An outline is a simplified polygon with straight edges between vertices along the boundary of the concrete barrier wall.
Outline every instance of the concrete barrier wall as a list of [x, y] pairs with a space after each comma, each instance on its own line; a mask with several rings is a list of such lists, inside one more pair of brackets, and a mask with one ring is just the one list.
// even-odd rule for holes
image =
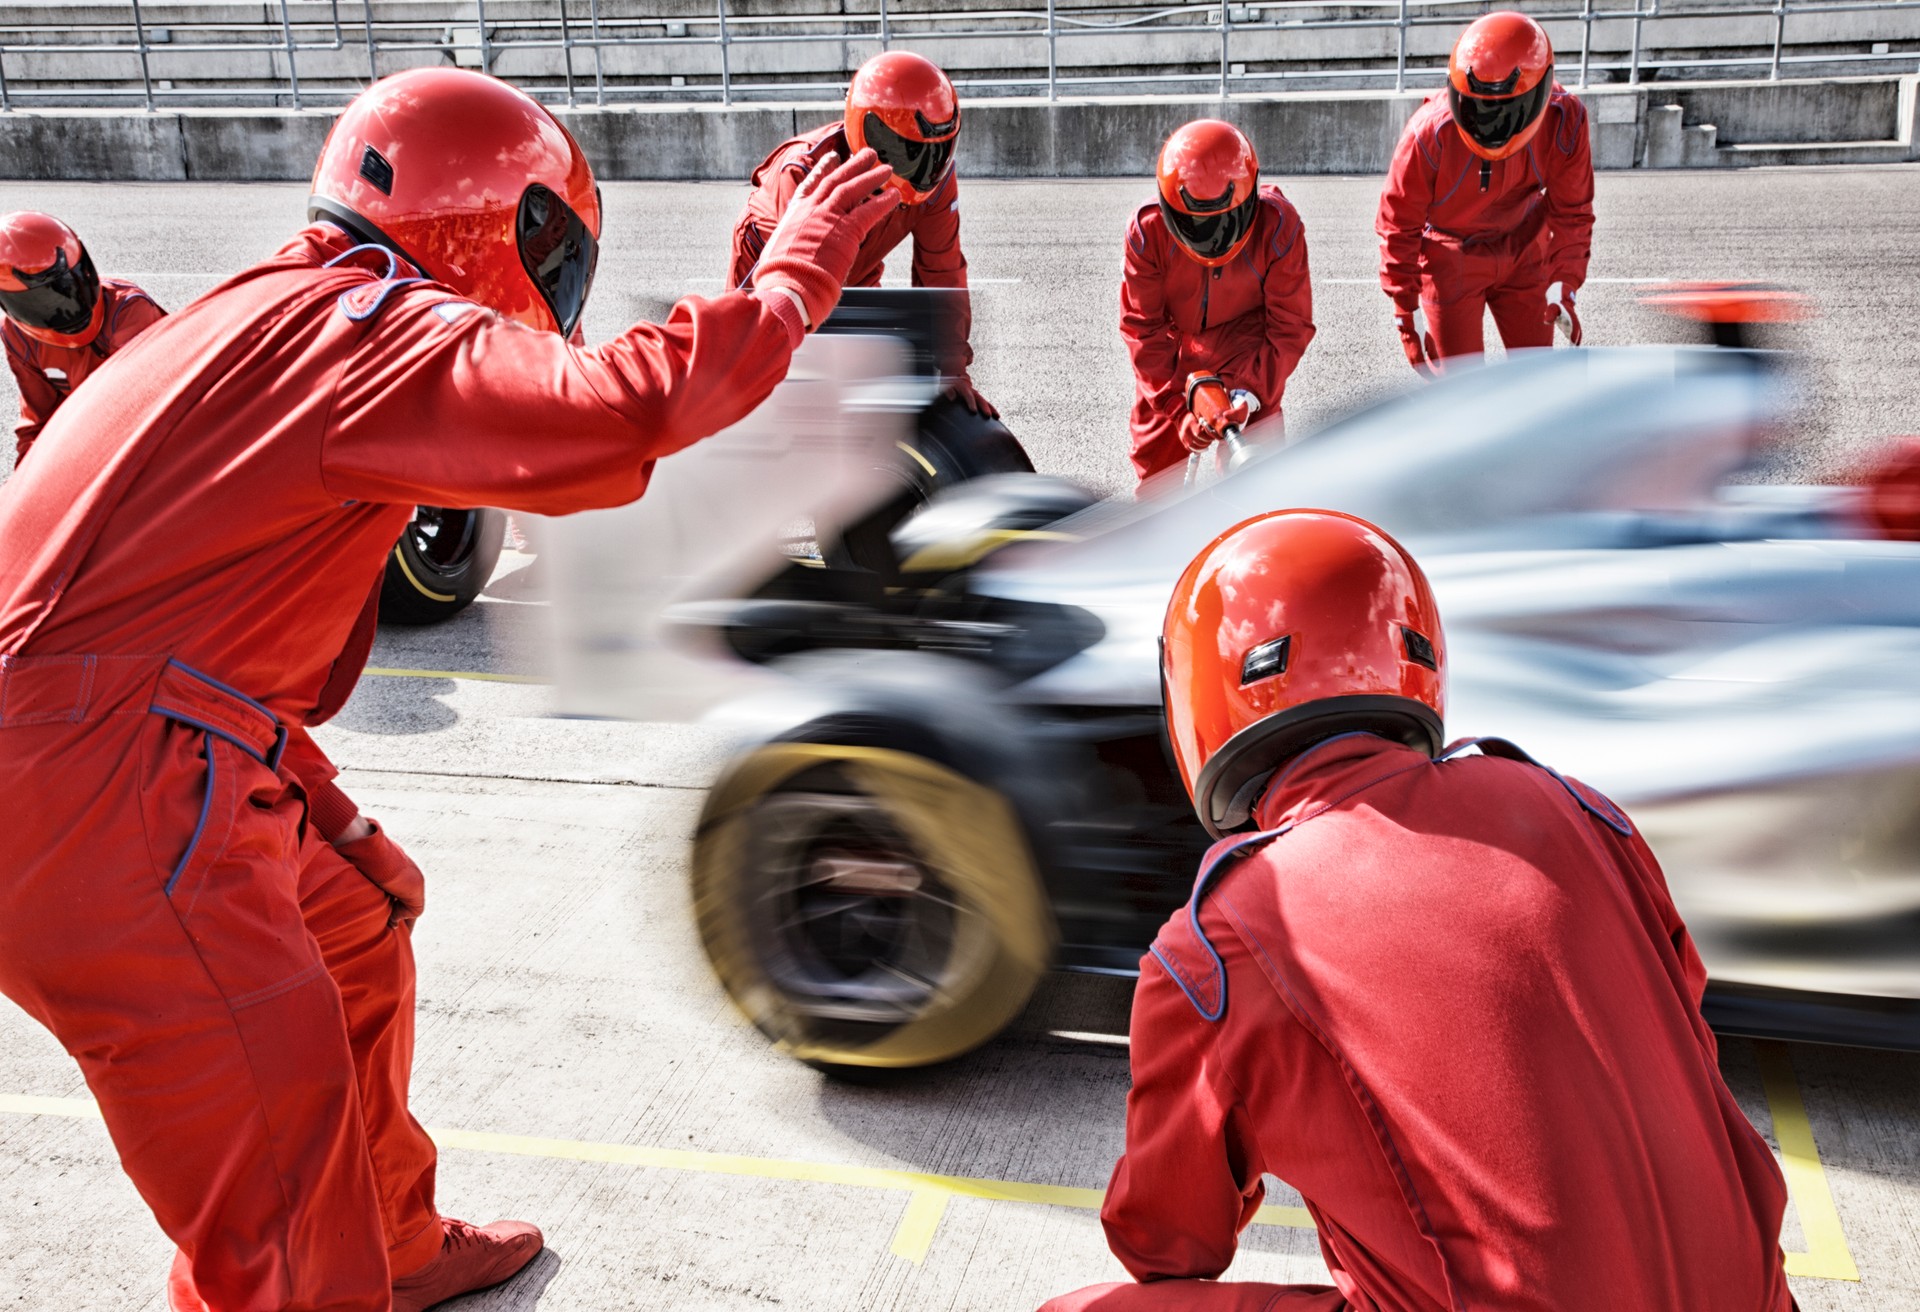
[[[1232, 99], [1119, 99], [1049, 102], [990, 100], [969, 105], [960, 151], [962, 173], [975, 177], [1093, 177], [1149, 174], [1158, 145], [1175, 126], [1198, 116], [1224, 117], [1248, 130], [1273, 174], [1360, 173], [1384, 170], [1404, 122], [1422, 100], [1418, 94], [1302, 93]], [[1743, 164], [1896, 162], [1919, 158], [1914, 149], [1915, 77], [1788, 84], [1734, 83], [1596, 89], [1587, 95], [1596, 165], [1601, 168], [1737, 166]], [[155, 113], [48, 109], [0, 114], [0, 177], [46, 180], [298, 180], [308, 175], [333, 117], [332, 111], [187, 110]], [[821, 107], [747, 107], [558, 109], [604, 179], [742, 181], [767, 152], [787, 137], [828, 117]]]

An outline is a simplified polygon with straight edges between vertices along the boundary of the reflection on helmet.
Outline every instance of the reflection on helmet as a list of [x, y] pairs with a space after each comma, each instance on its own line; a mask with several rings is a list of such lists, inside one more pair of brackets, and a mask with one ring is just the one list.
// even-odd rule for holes
[[1165, 619], [1162, 647], [1167, 729], [1177, 764], [1203, 823], [1216, 835], [1243, 825], [1272, 771], [1311, 744], [1343, 732], [1367, 731], [1432, 752], [1440, 750], [1445, 697], [1445, 648], [1436, 605], [1421, 569], [1391, 537], [1361, 519], [1331, 511], [1287, 510], [1256, 516], [1226, 531], [1198, 555], [1176, 584]]
[[960, 111], [952, 83], [939, 68], [921, 56], [904, 50], [879, 54], [862, 65], [850, 83], [844, 116], [844, 131], [851, 151], [871, 147], [895, 175], [889, 182], [909, 204], [924, 201], [949, 175], [960, 124]]
[[597, 264], [597, 240], [577, 213], [550, 189], [537, 183], [529, 186], [521, 200], [516, 229], [523, 265], [553, 313], [563, 337], [571, 335], [583, 311]]
[[88, 327], [99, 292], [98, 278], [89, 256], [83, 253], [78, 269], [68, 267], [64, 251], [59, 253], [53, 266], [37, 273], [12, 270], [14, 277], [24, 285], [22, 291], [0, 290], [0, 309], [24, 327], [44, 329], [63, 336], [80, 334]]
[[500, 80], [457, 68], [421, 68], [383, 78], [354, 100], [336, 121], [316, 167], [308, 217], [334, 222], [362, 241], [380, 244], [406, 257], [430, 277], [522, 324], [571, 335], [590, 292], [602, 222], [600, 198], [587, 159], [564, 127], [531, 97]]
[[83, 346], [94, 340], [103, 324], [105, 308], [95, 267], [78, 236], [62, 221], [41, 213], [25, 211], [0, 216], [0, 309], [30, 337], [56, 346]]
[[1250, 141], [1232, 124], [1210, 119], [1192, 122], [1175, 131], [1161, 149], [1157, 169], [1159, 209], [1172, 234], [1190, 256], [1206, 266], [1220, 266], [1235, 258], [1250, 237], [1258, 212], [1258, 159]]
[[941, 140], [925, 140], [898, 135], [876, 114], [869, 112], [864, 121], [865, 143], [874, 149], [879, 158], [916, 194], [930, 194], [943, 178], [951, 162], [956, 138], [951, 136]]
[[1450, 59], [1448, 96], [1451, 113], [1464, 141], [1474, 153], [1488, 160], [1500, 160], [1523, 149], [1537, 130], [1551, 98], [1553, 57], [1550, 41], [1538, 23], [1522, 14], [1507, 11], [1489, 14], [1469, 25], [1457, 43]]
[[1540, 117], [1550, 97], [1551, 84], [1543, 82], [1532, 90], [1504, 100], [1476, 98], [1449, 87], [1449, 101], [1453, 116], [1461, 131], [1472, 141], [1492, 152], [1498, 152]]

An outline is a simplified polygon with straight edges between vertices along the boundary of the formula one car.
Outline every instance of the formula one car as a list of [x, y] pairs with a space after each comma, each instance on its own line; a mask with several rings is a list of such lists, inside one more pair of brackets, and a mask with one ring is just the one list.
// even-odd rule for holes
[[681, 599], [665, 615], [677, 643], [721, 662], [778, 674], [722, 714], [742, 742], [705, 799], [691, 875], [701, 937], [719, 977], [740, 1008], [786, 1052], [822, 1066], [909, 1066], [946, 1060], [988, 1039], [1016, 1015], [1047, 968], [1131, 974], [1159, 925], [1185, 900], [1206, 839], [1171, 766], [1163, 738], [1156, 637], [1173, 579], [1202, 545], [1245, 516], [1287, 505], [1338, 508], [1377, 522], [1410, 547], [1431, 575], [1447, 626], [1452, 682], [1448, 735], [1498, 734], [1617, 798], [1652, 841], [1713, 976], [1707, 1016], [1724, 1031], [1890, 1046], [1920, 1046], [1920, 549], [1867, 528], [1855, 489], [1741, 485], [1732, 481], [1789, 419], [1781, 358], [1743, 349], [1653, 348], [1539, 351], [1448, 377], [1252, 459], [1217, 483], [1119, 503], [1038, 474], [980, 479], [916, 509], [893, 502], [723, 594]]

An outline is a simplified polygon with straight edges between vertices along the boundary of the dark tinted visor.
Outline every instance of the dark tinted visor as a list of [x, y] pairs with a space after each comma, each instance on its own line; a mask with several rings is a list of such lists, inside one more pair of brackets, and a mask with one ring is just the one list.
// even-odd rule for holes
[[518, 213], [517, 238], [524, 267], [553, 312], [563, 337], [570, 337], [578, 323], [590, 291], [597, 260], [597, 242], [583, 220], [556, 193], [536, 183], [523, 194]]
[[23, 291], [0, 290], [0, 307], [8, 317], [25, 326], [66, 335], [78, 334], [88, 327], [99, 292], [99, 282], [89, 255], [84, 252], [78, 269], [69, 268], [63, 250], [48, 269], [32, 274], [14, 270], [14, 276], [27, 284]]
[[1456, 122], [1469, 138], [1487, 149], [1499, 149], [1534, 121], [1544, 110], [1551, 93], [1552, 79], [1549, 73], [1530, 91], [1505, 99], [1488, 99], [1464, 95], [1457, 88], [1449, 87], [1450, 108]]
[[903, 137], [886, 125], [877, 114], [868, 113], [862, 126], [867, 145], [873, 148], [881, 161], [918, 193], [929, 193], [941, 182], [950, 166], [957, 133], [941, 141], [922, 141]]
[[1239, 206], [1218, 213], [1202, 215], [1188, 214], [1174, 208], [1161, 197], [1160, 208], [1172, 234], [1187, 248], [1203, 259], [1219, 258], [1227, 254], [1250, 230], [1257, 214], [1258, 196], [1257, 191]]

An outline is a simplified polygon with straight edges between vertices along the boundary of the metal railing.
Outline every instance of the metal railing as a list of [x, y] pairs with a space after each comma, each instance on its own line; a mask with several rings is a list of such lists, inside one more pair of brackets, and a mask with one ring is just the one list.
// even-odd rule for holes
[[[0, 110], [46, 103], [247, 103], [334, 104], [351, 97], [366, 80], [411, 64], [456, 62], [495, 72], [502, 56], [558, 51], [559, 73], [513, 78], [533, 95], [571, 105], [666, 99], [734, 104], [744, 99], [836, 100], [853, 62], [896, 44], [1008, 43], [1025, 62], [1015, 76], [955, 76], [963, 93], [986, 94], [1096, 93], [1125, 89], [1222, 96], [1311, 82], [1380, 85], [1440, 84], [1445, 61], [1418, 63], [1410, 39], [1421, 27], [1455, 28], [1489, 7], [1484, 0], [1373, 0], [1331, 8], [1321, 0], [1277, 0], [1080, 9], [1045, 0], [1044, 7], [898, 13], [882, 0], [871, 14], [738, 15], [716, 0], [710, 17], [605, 15], [601, 0], [552, 0], [551, 16], [528, 16], [529, 4], [489, 18], [486, 0], [472, 0], [470, 23], [379, 18], [372, 5], [303, 4], [277, 0], [277, 16], [259, 22], [187, 21], [156, 28], [135, 0], [126, 23], [0, 25]], [[1891, 50], [1891, 41], [1873, 41], [1869, 49], [1789, 53], [1787, 20], [1815, 21], [1846, 13], [1910, 11], [1920, 16], [1920, 0], [1784, 0], [1676, 5], [1675, 1], [1632, 0], [1632, 7], [1597, 8], [1594, 0], [1579, 0], [1579, 9], [1535, 10], [1552, 31], [1580, 30], [1577, 47], [1560, 49], [1561, 77], [1584, 89], [1598, 76], [1633, 84], [1668, 70], [1711, 76], [1763, 70], [1769, 80], [1844, 67], [1911, 72], [1920, 66], [1920, 49]], [[1235, 38], [1369, 31], [1394, 32], [1392, 57], [1335, 60], [1335, 67], [1273, 57], [1270, 41], [1261, 67], [1235, 60]], [[1219, 60], [1116, 60], [1122, 71], [1087, 72], [1062, 69], [1061, 44], [1089, 38], [1212, 39], [1217, 35]], [[741, 82], [735, 48], [824, 43], [848, 47], [849, 67], [802, 80]], [[1748, 41], [1714, 54], [1675, 53], [1651, 40], [1658, 24], [1771, 19], [1771, 47]], [[135, 56], [139, 78], [26, 87], [7, 65], [59, 56]], [[191, 55], [259, 58], [273, 60], [273, 77], [176, 85], [157, 71], [156, 62]], [[676, 74], [609, 75], [609, 53], [654, 48], [687, 53]], [[1628, 24], [1626, 48], [1597, 52], [1593, 30], [1599, 24]], [[302, 80], [302, 60], [332, 55], [327, 72]], [[364, 74], [343, 69], [340, 60], [364, 61]]]

